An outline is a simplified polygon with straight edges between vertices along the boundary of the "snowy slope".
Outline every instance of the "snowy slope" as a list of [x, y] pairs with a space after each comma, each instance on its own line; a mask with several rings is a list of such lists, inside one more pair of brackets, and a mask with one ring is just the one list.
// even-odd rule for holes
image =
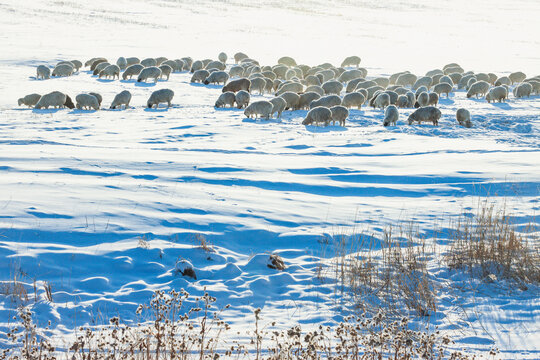
[[[397, 127], [383, 128], [381, 110], [352, 110], [347, 127], [314, 128], [300, 125], [306, 111], [285, 112], [282, 121], [247, 120], [239, 109], [213, 109], [220, 87], [189, 84], [189, 73], [173, 74], [170, 81], [143, 85], [130, 81], [101, 81], [84, 71], [70, 78], [35, 81], [35, 66], [75, 58], [84, 61], [93, 56], [157, 56], [206, 58], [242, 50], [269, 65], [285, 54], [312, 65], [326, 60], [338, 64], [344, 56], [358, 52], [372, 77], [406, 69], [420, 73], [456, 60], [468, 70], [506, 72], [522, 69], [529, 75], [538, 75], [540, 44], [532, 35], [539, 6], [534, 2], [481, 2], [473, 9], [464, 2], [422, 3], [412, 9], [407, 2], [392, 2], [387, 9], [376, 6], [377, 2], [337, 2], [334, 7], [316, 0], [293, 4], [271, 1], [254, 4], [243, 2], [124, 1], [112, 2], [0, 2], [1, 27], [0, 81], [0, 280], [7, 280], [18, 270], [31, 289], [33, 280], [52, 284], [54, 302], [41, 301], [33, 306], [43, 324], [50, 319], [59, 332], [119, 314], [129, 322], [138, 304], [146, 302], [154, 289], [173, 287], [199, 294], [205, 286], [222, 304], [231, 303], [235, 312], [230, 320], [240, 327], [252, 318], [252, 309], [262, 306], [264, 320], [277, 320], [285, 326], [299, 320], [309, 324], [338, 322], [340, 314], [332, 284], [321, 284], [313, 278], [321, 253], [320, 237], [367, 228], [379, 235], [383, 225], [414, 217], [429, 230], [435, 219], [445, 220], [472, 205], [478, 196], [507, 199], [520, 224], [527, 224], [538, 210], [540, 97], [513, 99], [502, 105], [467, 99], [461, 90], [440, 101], [443, 117], [438, 128], [427, 125], [409, 127], [405, 121], [411, 110], [402, 110]], [[540, 358], [538, 289], [520, 292], [504, 284], [495, 289], [482, 285], [445, 299], [436, 323], [456, 334], [463, 345], [480, 349], [496, 344], [506, 357]], [[123, 88], [133, 92], [132, 107], [125, 111], [34, 110], [17, 106], [17, 98], [32, 92], [64, 91], [73, 97], [80, 92], [95, 91], [103, 95], [105, 109]], [[152, 90], [169, 87], [175, 91], [172, 109], [147, 110], [143, 107]], [[180, 276], [174, 270], [179, 259], [188, 259], [197, 270], [197, 282]], [[473, 129], [456, 126], [454, 115], [458, 107], [467, 107], [473, 115]], [[290, 266], [285, 273], [266, 268], [268, 253], [278, 252]], [[0, 297], [0, 328], [5, 329], [16, 304]], [[210, 254], [199, 248], [194, 234], [204, 234], [216, 251]], [[431, 51], [418, 51], [420, 35]], [[443, 282], [455, 275], [438, 272]], [[455, 49], [440, 38], [451, 39]], [[496, 36], [474, 36], [486, 32]]]

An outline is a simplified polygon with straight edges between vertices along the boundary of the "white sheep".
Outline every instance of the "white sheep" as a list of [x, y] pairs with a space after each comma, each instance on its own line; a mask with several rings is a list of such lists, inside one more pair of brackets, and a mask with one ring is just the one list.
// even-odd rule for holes
[[378, 108], [383, 109], [388, 106], [390, 105], [390, 98], [389, 94], [382, 92], [375, 96], [372, 105], [374, 108]]
[[395, 126], [397, 121], [399, 117], [399, 112], [397, 107], [393, 105], [390, 105], [386, 107], [384, 115], [383, 126], [387, 126], [391, 125], [391, 124]]
[[278, 59], [278, 64], [287, 65], [285, 66], [293, 67], [297, 65], [296, 61], [291, 57], [287, 56], [285, 56]]
[[277, 118], [281, 118], [281, 115], [283, 111], [284, 111], [287, 104], [287, 103], [283, 98], [279, 97], [276, 97], [270, 100], [269, 101], [273, 104], [272, 115], [277, 112]]
[[265, 79], [258, 77], [251, 79], [250, 93], [254, 94], [256, 91], [260, 94], [263, 95], [267, 85]]
[[361, 62], [361, 58], [357, 56], [349, 56], [348, 58], [347, 56], [341, 64], [341, 67], [355, 66], [358, 68]]
[[292, 92], [299, 93], [303, 92], [303, 86], [301, 83], [295, 82], [291, 82], [293, 83], [286, 83], [281, 85], [278, 89], [275, 95], [279, 96], [284, 93], [289, 91]]
[[244, 108], [248, 106], [250, 101], [250, 93], [244, 90], [239, 90], [235, 95], [235, 101], [237, 105], [237, 108], [240, 109]]
[[399, 108], [407, 108], [409, 105], [409, 100], [407, 96], [405, 95], [399, 95], [397, 101], [396, 106]]
[[240, 77], [244, 76], [244, 68], [240, 66], [235, 65], [229, 69], [229, 75], [231, 78], [234, 77]]
[[106, 78], [111, 77], [114, 81], [115, 75], [119, 80], [120, 72], [120, 67], [117, 65], [109, 65], [102, 70], [101, 70], [99, 74], [99, 78], [103, 77], [104, 75]]
[[161, 79], [166, 76], [167, 79], [166, 79], [168, 82], [171, 72], [172, 74], [173, 68], [169, 65], [165, 64], [161, 64], [159, 67], [159, 68], [161, 71], [160, 79]]
[[204, 84], [208, 85], [209, 84], [218, 84], [223, 83], [224, 86], [229, 79], [229, 75], [224, 71], [214, 71], [216, 72], [212, 72], [204, 81]]
[[279, 95], [279, 97], [283, 98], [286, 102], [287, 104], [285, 109], [287, 110], [290, 109], [294, 109], [293, 110], [298, 108], [300, 100], [300, 95], [294, 92], [287, 91]]
[[211, 61], [211, 62], [207, 64], [206, 69], [214, 69], [214, 68], [219, 70], [222, 71], [226, 69], [226, 65], [223, 62], [219, 61]]
[[222, 63], [226, 63], [226, 62], [228, 58], [227, 54], [223, 52], [220, 52], [218, 55], [218, 60], [222, 62]]
[[127, 64], [126, 68], [132, 65], [136, 64], [140, 64], [140, 59], [137, 57], [129, 57], [127, 58], [126, 59]]
[[503, 76], [499, 78], [495, 81], [495, 84], [496, 86], [505, 85], [509, 86], [513, 84], [512, 83], [511, 79], [507, 76]]
[[408, 91], [405, 95], [406, 95], [408, 99], [408, 103], [407, 108], [413, 108], [416, 102], [416, 96], [412, 91]]
[[446, 83], [450, 85], [452, 88], [454, 85], [454, 83], [452, 79], [449, 75], [445, 75], [440, 78], [438, 83], [440, 84], [442, 83]]
[[93, 71], [95, 66], [96, 65], [100, 62], [104, 62], [108, 61], [104, 58], [102, 57], [95, 57], [85, 62], [85, 67], [90, 67], [90, 70]]
[[509, 76], [508, 76], [512, 83], [512, 84], [519, 83], [525, 80], [526, 78], [526, 74], [520, 71], [516, 72], [511, 73]]
[[341, 105], [341, 99], [339, 96], [335, 95], [327, 95], [311, 102], [310, 107], [312, 109], [320, 106], [330, 108], [334, 106]]
[[378, 85], [384, 88], [387, 88], [389, 85], [389, 79], [384, 77], [378, 77], [371, 80], [376, 83]]
[[207, 70], [201, 69], [197, 70], [193, 73], [193, 74], [190, 81], [192, 83], [198, 82], [203, 83], [210, 74]]
[[140, 73], [144, 68], [144, 66], [140, 64], [135, 64], [128, 66], [122, 75], [124, 81], [125, 80], [130, 79], [135, 75], [139, 75]]
[[158, 66], [158, 67], [164, 62], [168, 60], [168, 58], [166, 57], [159, 57], [155, 58], [156, 62], [156, 66]]
[[81, 61], [77, 60], [73, 60], [69, 61], [73, 64], [75, 71], [77, 71], [77, 73], [82, 66], [83, 65]]
[[308, 109], [310, 108], [310, 104], [314, 101], [320, 99], [321, 95], [319, 93], [311, 91], [306, 91], [306, 92], [300, 95], [299, 101], [297, 107], [297, 109]]
[[508, 97], [508, 91], [506, 87], [502, 86], [497, 86], [492, 88], [491, 88], [487, 94], [486, 94], [485, 98], [488, 102], [489, 103], [492, 101], [504, 102]]
[[228, 105], [231, 107], [235, 106], [234, 105], [235, 99], [236, 101], [234, 92], [225, 92], [220, 95], [215, 103], [215, 107], [218, 108], [226, 107]]
[[320, 95], [320, 96], [324, 96], [325, 94], [325, 93], [322, 87], [317, 85], [310, 85], [312, 86], [308, 86], [305, 90], [306, 94], [308, 92], [314, 92]]
[[352, 92], [345, 95], [342, 100], [342, 105], [347, 108], [350, 108], [354, 106], [358, 108], [360, 110], [362, 105], [364, 104], [366, 100], [365, 96], [361, 93], [357, 92]]
[[110, 109], [115, 109], [119, 107], [121, 108], [123, 104], [126, 109], [127, 109], [131, 100], [132, 95], [131, 94], [128, 90], [124, 90], [115, 96], [111, 104]]
[[98, 104], [100, 107], [103, 99], [102, 96], [98, 93], [94, 92], [88, 92], [88, 94], [95, 96], [98, 102]]
[[513, 91], [514, 97], [519, 98], [525, 97], [530, 97], [531, 94], [533, 90], [533, 87], [531, 83], [525, 82], [526, 83], [522, 83], [515, 87]]
[[37, 79], [48, 79], [50, 78], [50, 74], [51, 72], [49, 68], [43, 65], [39, 65], [36, 70], [37, 75], [36, 76]]
[[[90, 66], [90, 71], [94, 72], [95, 68], [100, 64], [105, 62], [108, 63], [107, 59], [103, 58], [96, 58], [95, 61], [92, 62]], [[96, 75], [95, 73], [94, 75]]]
[[111, 64], [107, 62], [100, 62], [100, 63], [96, 65], [93, 71], [93, 75], [99, 75], [100, 72], [108, 66]]
[[76, 96], [76, 105], [77, 109], [85, 109], [91, 110], [89, 109], [99, 110], [99, 107], [98, 100], [94, 95], [86, 94], [80, 94]]
[[346, 107], [339, 105], [338, 105], [330, 108], [330, 109], [332, 116], [331, 120], [333, 125], [337, 122], [338, 122], [340, 126], [345, 126], [346, 120], [347, 119], [349, 115], [349, 111]]
[[[375, 93], [379, 91], [380, 92], [384, 91], [384, 88], [377, 85], [378, 86], [373, 86], [366, 89], [367, 93], [367, 99], [371, 99], [374, 97]], [[358, 89], [357, 91], [359, 91]]]
[[424, 122], [432, 122], [434, 126], [438, 126], [438, 121], [441, 116], [441, 112], [438, 108], [431, 106], [427, 106], [425, 107], [421, 107], [416, 110], [409, 116], [408, 121], [409, 125], [412, 125], [414, 121], [419, 123]]
[[338, 81], [339, 81], [343, 83], [347, 83], [355, 79], [362, 78], [363, 78], [363, 72], [357, 69], [354, 69], [345, 71], [339, 76]]
[[248, 58], [248, 54], [247, 56], [246, 54], [241, 52], [237, 52], [234, 56], [235, 63], [239, 63], [240, 62], [243, 60]]
[[116, 62], [116, 64], [121, 70], [125, 70], [127, 68], [128, 64], [128, 63], [125, 57], [119, 57]]
[[[434, 86], [433, 91], [439, 96], [442, 94], [446, 94], [448, 99], [449, 97], [449, 93], [452, 92], [453, 86], [450, 84], [446, 82], [442, 82]], [[452, 80], [450, 79], [449, 79], [450, 81]]]
[[457, 110], [456, 115], [456, 119], [459, 124], [463, 126], [468, 128], [472, 127], [471, 117], [470, 113], [467, 109], [461, 108]]
[[326, 127], [332, 119], [332, 114], [331, 110], [327, 107], [322, 106], [318, 106], [311, 109], [307, 114], [305, 118], [302, 122], [303, 125], [309, 125], [314, 124], [318, 126], [322, 122]]
[[167, 103], [167, 107], [168, 109], [171, 105], [172, 99], [173, 99], [174, 93], [172, 90], [168, 89], [159, 89], [161, 90], [154, 91], [149, 98], [147, 102], [147, 107], [152, 109], [154, 105], [158, 108], [160, 103]]
[[343, 85], [341, 82], [334, 80], [330, 80], [324, 83], [321, 86], [325, 92], [326, 95], [329, 95], [334, 94], [339, 95], [343, 89]]
[[409, 86], [413, 86], [417, 80], [417, 76], [413, 74], [409, 73], [400, 74], [395, 83], [396, 84], [404, 87]]
[[428, 105], [429, 101], [429, 95], [428, 93], [424, 91], [425, 92], [420, 93], [417, 98], [417, 104], [415, 104], [415, 107], [423, 107]]
[[162, 74], [161, 69], [155, 66], [150, 66], [152, 67], [147, 67], [142, 70], [139, 74], [138, 79], [137, 77], [137, 82], [145, 82], [149, 79], [153, 79], [156, 84], [161, 75]]
[[252, 103], [246, 107], [244, 113], [246, 117], [251, 118], [252, 116], [256, 118], [259, 117], [269, 119], [271, 116], [274, 105], [270, 101], [261, 100]]
[[540, 80], [539, 80], [530, 79], [525, 81], [529, 83], [532, 85], [533, 89], [533, 91], [535, 94], [539, 94], [540, 92]]
[[40, 109], [44, 108], [47, 109], [50, 107], [60, 108], [64, 107], [67, 100], [67, 95], [58, 91], [53, 91], [53, 92], [43, 95], [35, 105], [35, 109]]
[[157, 67], [157, 63], [156, 59], [152, 58], [145, 58], [139, 63], [145, 67]]
[[431, 92], [427, 95], [429, 95], [429, 100], [427, 105], [436, 106], [437, 106], [439, 100], [439, 96], [438, 94], [434, 92]]
[[435, 69], [427, 72], [425, 76], [430, 78], [434, 76], [439, 74], [443, 75], [444, 74], [443, 70], [439, 69]]
[[478, 81], [474, 83], [473, 83], [468, 90], [467, 94], [467, 98], [472, 98], [470, 97], [475, 96], [478, 98], [479, 95], [483, 96], [487, 95], [486, 94], [489, 90], [490, 86], [488, 82], [484, 81]]
[[160, 66], [160, 68], [165, 65], [166, 65], [170, 66], [172, 70], [171, 72], [180, 72], [183, 68], [183, 61], [178, 59], [176, 60], [167, 60], [163, 62]]
[[31, 93], [33, 94], [30, 94], [18, 99], [18, 104], [19, 106], [24, 104], [25, 105], [29, 107], [32, 107], [36, 105], [41, 97], [41, 95], [36, 93]]
[[458, 84], [458, 89], [462, 89], [467, 87], [468, 83], [470, 80], [471, 79], [475, 79], [476, 81], [476, 77], [474, 75], [470, 74], [471, 75], [464, 75], [461, 79]]
[[487, 73], [476, 73], [475, 76], [476, 77], [478, 81], [485, 81], [491, 84], [490, 77]]
[[389, 90], [383, 91], [388, 94], [390, 98], [390, 104], [396, 105], [395, 104], [397, 103], [398, 95], [396, 92]]
[[245, 91], [249, 92], [251, 84], [250, 80], [246, 78], [239, 78], [241, 79], [237, 79], [230, 81], [222, 88], [222, 92], [231, 91], [235, 92], [235, 93], [241, 90], [245, 90]]
[[68, 64], [60, 64], [54, 68], [52, 72], [52, 76], [63, 77], [71, 76], [73, 74], [74, 70], [73, 66], [72, 66]]

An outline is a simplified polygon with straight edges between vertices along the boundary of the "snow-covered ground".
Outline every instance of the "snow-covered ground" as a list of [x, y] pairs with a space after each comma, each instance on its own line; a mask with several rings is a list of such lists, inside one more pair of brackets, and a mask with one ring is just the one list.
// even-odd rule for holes
[[[101, 81], [84, 71], [69, 78], [35, 81], [35, 66], [76, 58], [132, 56], [215, 58], [221, 50], [231, 55], [240, 49], [265, 64], [274, 64], [282, 54], [312, 65], [328, 60], [338, 65], [345, 56], [358, 53], [371, 77], [407, 69], [419, 73], [456, 61], [469, 70], [503, 73], [521, 70], [532, 76], [540, 74], [540, 44], [537, 25], [540, 6], [535, 1], [419, 2], [393, 1], [381, 7], [380, 2], [268, 1], [259, 2], [169, 1], [6, 1], [0, 2], [0, 182], [0, 281], [17, 275], [31, 287], [35, 279], [42, 300], [31, 306], [43, 325], [48, 319], [59, 332], [118, 315], [129, 322], [138, 304], [147, 302], [155, 289], [182, 288], [199, 295], [205, 286], [221, 303], [234, 305], [230, 320], [238, 327], [253, 319], [252, 309], [263, 307], [263, 319], [281, 323], [332, 324], [339, 320], [340, 309], [331, 283], [320, 284], [313, 276], [322, 255], [320, 237], [364, 228], [380, 234], [382, 226], [413, 217], [429, 231], [434, 222], [447, 220], [485, 195], [507, 201], [519, 224], [527, 224], [539, 210], [540, 162], [539, 152], [540, 96], [488, 105], [484, 100], [467, 99], [462, 90], [439, 102], [443, 116], [439, 127], [405, 125], [410, 110], [402, 110], [397, 127], [383, 128], [381, 110], [352, 110], [346, 127], [319, 128], [300, 125], [306, 111], [285, 112], [282, 121], [247, 120], [239, 109], [213, 109], [220, 87], [189, 84], [190, 73], [173, 74], [168, 82], [141, 85], [131, 81]], [[498, 346], [508, 358], [540, 358], [540, 298], [536, 287], [523, 292], [508, 285], [473, 284], [441, 269], [434, 275], [445, 281], [460, 281], [464, 291], [443, 297], [435, 323], [453, 333], [462, 345], [474, 348]], [[73, 99], [79, 92], [96, 91], [103, 95], [105, 109], [123, 88], [133, 92], [132, 107], [125, 111], [34, 110], [17, 106], [17, 98], [33, 92], [66, 91]], [[143, 108], [151, 91], [170, 87], [175, 93], [172, 109], [151, 110]], [[0, 296], [0, 331], [6, 329], [16, 304]], [[454, 114], [458, 107], [467, 107], [473, 115], [473, 129], [456, 126]], [[289, 267], [284, 273], [266, 268], [268, 253], [279, 252]], [[188, 260], [196, 269], [198, 281], [187, 279], [174, 272], [179, 260]], [[208, 253], [199, 248], [195, 234], [203, 234], [216, 251]], [[44, 301], [43, 281], [51, 283], [54, 302]]]

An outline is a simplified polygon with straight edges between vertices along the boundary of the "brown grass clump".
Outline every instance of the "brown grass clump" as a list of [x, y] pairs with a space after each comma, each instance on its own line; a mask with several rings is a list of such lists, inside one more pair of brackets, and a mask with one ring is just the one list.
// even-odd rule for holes
[[467, 270], [474, 276], [493, 282], [500, 278], [510, 279], [518, 282], [522, 287], [526, 288], [525, 284], [540, 283], [540, 252], [538, 247], [530, 244], [528, 239], [535, 239], [526, 234], [534, 234], [534, 226], [530, 225], [525, 234], [516, 232], [516, 226], [512, 222], [512, 218], [507, 212], [505, 205], [498, 207], [486, 200], [479, 202], [476, 213], [472, 216], [461, 215], [451, 226], [452, 230], [450, 236], [450, 249], [446, 255], [446, 261], [451, 268]]

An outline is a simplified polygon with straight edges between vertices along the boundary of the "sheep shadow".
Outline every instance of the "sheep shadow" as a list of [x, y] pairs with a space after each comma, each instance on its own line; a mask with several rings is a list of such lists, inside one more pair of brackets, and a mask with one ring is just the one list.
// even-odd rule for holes
[[240, 111], [243, 109], [239, 109], [235, 107], [214, 107], [214, 110], [217, 111]]
[[[166, 107], [166, 105], [159, 107], [159, 104], [157, 108], [147, 108], [149, 107], [144, 108], [144, 111], [147, 112], [158, 112], [156, 113], [166, 112], [170, 109], [175, 108], [175, 106], [171, 105], [170, 107]], [[176, 107], [178, 107], [177, 105]]]
[[190, 86], [201, 87], [205, 87], [207, 86], [202, 83], [194, 82], [190, 82], [190, 84], [189, 82]]
[[103, 83], [107, 83], [114, 82], [114, 79], [102, 79], [98, 78], [97, 81]]
[[209, 84], [205, 85], [207, 84], [201, 84], [210, 89], [219, 89], [223, 88], [224, 85]]
[[63, 109], [61, 108], [43, 109], [34, 109], [36, 108], [32, 109], [32, 112], [38, 114], [53, 114]]
[[264, 124], [275, 123], [282, 123], [282, 120], [280, 119], [272, 119], [274, 118], [266, 119], [259, 119], [245, 118], [241, 121], [244, 123]]
[[139, 82], [135, 82], [135, 86], [140, 87], [152, 87], [156, 86], [157, 83], [153, 83]]
[[504, 110], [511, 110], [512, 108], [509, 103], [503, 102], [494, 102], [490, 104], [497, 108]]
[[73, 109], [67, 113], [70, 114], [87, 114], [94, 113], [98, 110], [92, 110], [76, 109]]
[[136, 79], [132, 78], [130, 79], [125, 80], [127, 79], [125, 79], [119, 80], [121, 84], [122, 83], [136, 83]]
[[48, 80], [51, 78], [45, 79], [39, 79], [35, 76], [28, 76], [28, 79], [34, 81], [41, 81]]
[[444, 105], [451, 105], [455, 104], [455, 102], [453, 98], [439, 98], [439, 99], [438, 103]]
[[11, 110], [20, 111], [30, 111], [35, 109], [31, 107], [26, 107], [24, 108], [14, 108]]
[[346, 127], [341, 126], [337, 125], [319, 126], [313, 125], [305, 125], [305, 129], [310, 132], [313, 133], [322, 133], [337, 132], [341, 132], [348, 131], [348, 128]]

